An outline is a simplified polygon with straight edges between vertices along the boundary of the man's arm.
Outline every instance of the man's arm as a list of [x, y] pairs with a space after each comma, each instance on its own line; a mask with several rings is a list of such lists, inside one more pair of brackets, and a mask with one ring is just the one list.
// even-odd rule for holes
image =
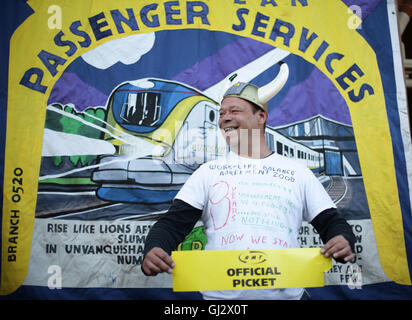
[[355, 257], [354, 250], [354, 246], [356, 239], [351, 227], [346, 221], [345, 219], [340, 216], [335, 208], [331, 208], [324, 211], [319, 214], [310, 222], [319, 234], [322, 240], [325, 244], [321, 251], [326, 257], [332, 256], [337, 262], [345, 263], [354, 259]]
[[155, 223], [151, 229], [145, 241], [144, 258], [142, 265], [143, 272], [147, 275], [157, 275], [158, 273], [165, 272], [171, 273], [174, 265], [170, 255], [191, 231], [196, 223], [202, 215], [202, 211], [193, 207], [181, 200], [176, 199], [166, 214]]

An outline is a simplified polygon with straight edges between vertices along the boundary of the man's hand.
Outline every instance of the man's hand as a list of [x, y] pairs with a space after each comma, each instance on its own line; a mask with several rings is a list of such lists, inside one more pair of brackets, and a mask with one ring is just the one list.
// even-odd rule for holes
[[146, 255], [142, 265], [143, 270], [147, 275], [154, 276], [160, 273], [165, 272], [172, 274], [172, 270], [175, 265], [173, 261], [169, 255], [161, 248], [155, 247], [149, 251]]
[[325, 257], [329, 257], [331, 256], [335, 259], [342, 259], [346, 262], [353, 260], [355, 258], [355, 254], [352, 251], [349, 243], [342, 235], [338, 235], [329, 240], [324, 246], [321, 250], [321, 252]]

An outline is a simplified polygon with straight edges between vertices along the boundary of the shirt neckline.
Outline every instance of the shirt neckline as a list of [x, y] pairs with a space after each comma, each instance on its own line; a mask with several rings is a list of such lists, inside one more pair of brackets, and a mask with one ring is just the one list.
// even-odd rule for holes
[[257, 161], [264, 160], [269, 158], [275, 154], [275, 152], [273, 151], [269, 154], [266, 156], [262, 158], [253, 158], [243, 157], [238, 154], [234, 152], [230, 151], [228, 158], [229, 159], [233, 159], [232, 157], [239, 159], [243, 161], [249, 161], [249, 160], [253, 161]]

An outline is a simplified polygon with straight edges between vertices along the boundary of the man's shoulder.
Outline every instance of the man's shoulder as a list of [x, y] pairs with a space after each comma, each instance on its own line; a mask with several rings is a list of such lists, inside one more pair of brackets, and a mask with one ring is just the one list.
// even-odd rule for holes
[[211, 170], [211, 168], [214, 168], [218, 162], [217, 160], [209, 160], [209, 161], [199, 164], [199, 166], [194, 170], [192, 174], [197, 174], [204, 173]]
[[284, 156], [274, 153], [269, 157], [272, 159], [270, 159], [273, 163], [279, 165], [277, 166], [287, 167], [291, 169], [293, 169], [297, 171], [310, 171], [310, 169], [306, 166], [295, 159]]

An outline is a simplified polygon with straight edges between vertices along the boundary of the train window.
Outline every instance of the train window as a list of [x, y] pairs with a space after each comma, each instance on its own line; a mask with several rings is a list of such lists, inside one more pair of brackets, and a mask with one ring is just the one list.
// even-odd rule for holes
[[266, 133], [265, 132], [265, 136], [266, 142], [268, 146], [268, 147], [271, 151], [275, 151], [274, 148], [274, 138], [272, 134]]
[[214, 110], [210, 110], [209, 114], [209, 118], [210, 122], [214, 122], [215, 118], [215, 114]]
[[290, 157], [293, 158], [294, 158], [294, 149], [291, 148], [290, 151]]
[[128, 124], [143, 126], [153, 126], [159, 121], [161, 108], [160, 103], [160, 94], [151, 92], [141, 92], [137, 93], [130, 93], [128, 96], [127, 102], [123, 104], [120, 117]]
[[283, 144], [281, 142], [277, 141], [276, 145], [277, 151], [278, 154], [283, 155]]

